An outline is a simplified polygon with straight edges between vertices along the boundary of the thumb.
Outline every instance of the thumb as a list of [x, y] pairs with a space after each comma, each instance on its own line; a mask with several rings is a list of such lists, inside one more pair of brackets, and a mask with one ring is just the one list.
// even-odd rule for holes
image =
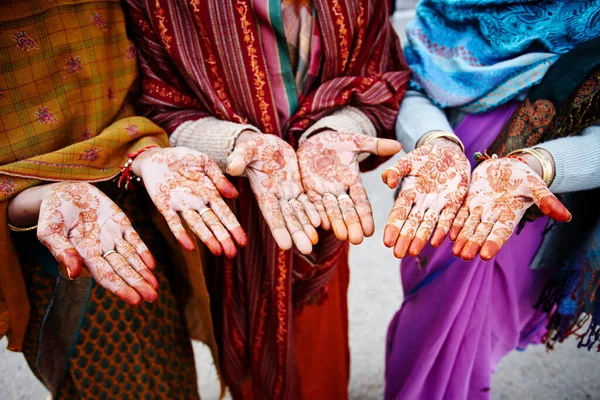
[[548, 195], [542, 198], [536, 203], [543, 213], [548, 216], [560, 222], [568, 222], [572, 219], [572, 215], [564, 205], [552, 194], [548, 190]]
[[239, 176], [243, 174], [246, 168], [250, 163], [254, 161], [258, 154], [257, 145], [251, 140], [250, 140], [235, 146], [234, 150], [229, 156], [227, 160], [227, 174], [234, 176]]
[[382, 174], [382, 178], [383, 182], [387, 184], [389, 188], [393, 189], [396, 188], [401, 179], [403, 178], [411, 172], [412, 168], [411, 162], [405, 157], [404, 157], [399, 160], [392, 166], [387, 168]]
[[81, 275], [82, 269], [82, 258], [81, 256], [66, 236], [55, 234], [50, 238], [40, 238], [40, 240], [49, 250], [58, 262], [62, 273], [66, 268], [66, 275], [72, 280], [77, 278]]
[[544, 214], [560, 222], [569, 222], [572, 218], [571, 214], [565, 206], [551, 193], [546, 184], [536, 177], [530, 176], [529, 175], [528, 180], [532, 194], [531, 196], [534, 202]]
[[369, 136], [365, 136], [359, 145], [359, 149], [366, 152], [380, 156], [386, 157], [391, 156], [397, 153], [402, 149], [402, 145], [398, 141], [389, 139], [384, 139], [374, 138]]

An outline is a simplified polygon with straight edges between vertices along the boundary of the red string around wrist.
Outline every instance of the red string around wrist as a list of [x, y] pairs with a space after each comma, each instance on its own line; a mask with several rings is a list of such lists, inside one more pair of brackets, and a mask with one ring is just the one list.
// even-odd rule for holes
[[504, 157], [506, 158], [510, 158], [515, 159], [522, 162], [526, 164], [528, 164], [524, 159], [515, 155], [508, 155]]
[[[473, 157], [476, 162], [481, 163], [481, 162], [495, 158], [498, 158], [498, 156], [494, 154], [490, 155], [487, 152], [487, 148], [483, 153], [479, 152], [474, 153]], [[527, 164], [527, 162], [522, 158], [515, 155], [508, 155], [501, 158], [512, 158]]]
[[139, 155], [148, 150], [154, 148], [159, 147], [155, 145], [150, 145], [142, 148], [136, 152], [127, 154], [128, 159], [124, 165], [120, 169], [120, 175], [118, 179], [117, 185], [119, 188], [123, 185], [126, 190], [133, 189], [143, 185], [142, 178], [134, 174], [132, 170], [132, 166], [133, 162]]
[[136, 152], [134, 153], [128, 153], [127, 155], [128, 159], [134, 160], [137, 157], [144, 152], [152, 148], [156, 148], [159, 146], [153, 145], [149, 145], [142, 148]]

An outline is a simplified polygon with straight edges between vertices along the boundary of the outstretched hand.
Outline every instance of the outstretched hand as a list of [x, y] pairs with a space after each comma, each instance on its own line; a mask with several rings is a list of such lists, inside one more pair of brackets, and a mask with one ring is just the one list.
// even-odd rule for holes
[[228, 181], [215, 161], [200, 152], [184, 147], [174, 148], [158, 148], [148, 150], [135, 159], [132, 167], [135, 174], [142, 177], [146, 190], [159, 211], [163, 216], [179, 243], [187, 250], [194, 250], [194, 245], [182, 223], [182, 217], [191, 229], [207, 246], [210, 251], [217, 256], [223, 254], [232, 259], [237, 253], [233, 238], [238, 245], [245, 246], [247, 242], [247, 237], [236, 218], [221, 196], [228, 198], [236, 198], [238, 193], [234, 186]]
[[478, 253], [483, 260], [489, 260], [497, 254], [512, 234], [528, 208], [535, 204], [540, 208], [543, 213], [558, 221], [565, 222], [571, 220], [571, 214], [563, 204], [550, 192], [542, 179], [524, 162], [515, 158], [497, 158], [484, 161], [473, 171], [471, 185], [465, 202], [458, 213], [450, 231], [450, 238], [455, 241], [453, 248], [454, 255], [467, 261], [474, 259]]
[[150, 252], [139, 236], [122, 210], [97, 188], [87, 183], [68, 182], [49, 185], [40, 207], [37, 232], [38, 239], [46, 246], [61, 265], [65, 267], [70, 278], [75, 280], [80, 274], [84, 266], [96, 282], [129, 304], [139, 304], [142, 299], [151, 302], [157, 298], [158, 283], [151, 270], [155, 268], [155, 262]]
[[273, 135], [244, 132], [237, 139], [234, 150], [228, 159], [228, 173], [234, 176], [246, 174], [263, 216], [280, 248], [288, 251], [294, 243], [299, 251], [305, 254], [311, 253], [313, 245], [317, 243], [318, 237], [316, 230], [320, 223], [319, 214], [304, 192], [301, 184], [296, 155], [292, 147], [281, 139]]
[[402, 158], [393, 166], [384, 171], [381, 179], [391, 188], [396, 188], [401, 182], [401, 189], [389, 216], [384, 235], [384, 244], [388, 247], [394, 247], [394, 255], [398, 258], [404, 258], [407, 253], [413, 256], [419, 255], [433, 233], [431, 244], [436, 247], [442, 244], [467, 193], [470, 175], [470, 165], [460, 147], [451, 141], [441, 140], [441, 142], [428, 144], [415, 149]]
[[319, 211], [322, 227], [327, 230], [332, 228], [336, 237], [341, 240], [349, 239], [351, 243], [358, 244], [362, 242], [364, 237], [370, 237], [374, 232], [374, 223], [371, 206], [366, 192], [360, 179], [359, 156], [365, 153], [375, 154], [381, 156], [392, 156], [402, 149], [401, 143], [387, 139], [379, 139], [360, 134], [339, 132], [326, 130], [312, 136], [302, 143], [297, 152], [300, 168], [302, 183], [309, 197]]

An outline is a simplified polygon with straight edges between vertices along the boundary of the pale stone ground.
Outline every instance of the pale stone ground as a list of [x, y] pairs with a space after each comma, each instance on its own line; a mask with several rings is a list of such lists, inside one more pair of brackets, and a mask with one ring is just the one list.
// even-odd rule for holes
[[[363, 179], [374, 209], [377, 230], [374, 236], [351, 250], [351, 283], [349, 293], [350, 325], [350, 340], [352, 359], [350, 390], [351, 398], [355, 400], [381, 399], [383, 392], [383, 368], [385, 337], [387, 325], [400, 304], [402, 296], [399, 278], [398, 262], [382, 244], [381, 239], [387, 215], [392, 205], [392, 195], [379, 180], [381, 169], [365, 175]], [[493, 379], [492, 396], [494, 400], [515, 399], [531, 400], [568, 399], [600, 399], [600, 383], [598, 379], [600, 368], [600, 354], [577, 350], [574, 341], [559, 346], [555, 352], [547, 353], [541, 346], [533, 347], [524, 352], [513, 352], [504, 359]], [[21, 354], [17, 354], [6, 351], [6, 342], [1, 340], [0, 348], [0, 398], [6, 400], [30, 400], [45, 399], [48, 395], [43, 387], [30, 372]], [[210, 357], [202, 344], [195, 344], [200, 389], [204, 399], [218, 399], [218, 390], [215, 371], [210, 366]], [[416, 0], [398, 0], [402, 7], [409, 10], [396, 16], [395, 21], [400, 27], [410, 16], [410, 10]]]

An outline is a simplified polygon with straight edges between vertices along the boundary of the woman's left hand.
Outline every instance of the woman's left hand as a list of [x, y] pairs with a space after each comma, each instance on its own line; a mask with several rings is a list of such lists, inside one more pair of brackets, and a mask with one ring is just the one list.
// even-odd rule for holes
[[451, 240], [455, 240], [452, 253], [466, 261], [470, 261], [480, 254], [481, 259], [486, 261], [496, 256], [513, 232], [528, 208], [535, 204], [540, 208], [543, 213], [560, 222], [568, 222], [571, 218], [571, 214], [561, 202], [551, 193], [542, 179], [527, 163], [515, 158], [495, 158], [484, 161], [473, 171], [469, 192], [463, 205], [457, 214], [449, 234]]
[[302, 143], [297, 151], [302, 183], [307, 194], [320, 213], [322, 226], [326, 231], [332, 227], [336, 237], [341, 240], [349, 239], [352, 244], [360, 244], [365, 236], [370, 237], [374, 231], [374, 224], [371, 206], [361, 181], [358, 157], [365, 152], [382, 156], [392, 156], [401, 150], [402, 146], [399, 142], [388, 139], [377, 139], [366, 135], [351, 133], [344, 133], [326, 130], [312, 136]]
[[246, 246], [247, 238], [235, 216], [221, 197], [234, 198], [238, 197], [238, 192], [224, 175], [216, 162], [209, 157], [197, 151], [183, 147], [174, 148], [159, 148], [147, 150], [135, 159], [132, 168], [135, 174], [142, 177], [147, 191], [159, 211], [163, 215], [171, 230], [181, 245], [188, 250], [194, 250], [194, 245], [181, 222], [182, 217], [194, 232], [216, 256], [223, 254], [232, 259], [237, 253], [232, 237], [241, 246]]

